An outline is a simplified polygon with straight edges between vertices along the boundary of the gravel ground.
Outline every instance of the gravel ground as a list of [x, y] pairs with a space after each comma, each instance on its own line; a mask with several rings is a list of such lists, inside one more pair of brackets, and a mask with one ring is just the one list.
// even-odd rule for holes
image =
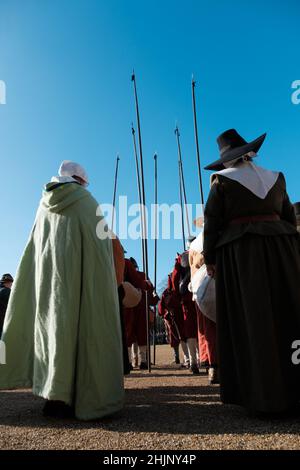
[[123, 411], [113, 417], [96, 422], [85, 423], [72, 420], [59, 421], [52, 419], [45, 419], [41, 414], [43, 400], [33, 396], [28, 390], [0, 392], [0, 449], [128, 449], [163, 450], [228, 449], [300, 449], [300, 418], [264, 421], [247, 417], [243, 410], [238, 407], [225, 406], [220, 403], [217, 386], [208, 386], [206, 375], [194, 376], [184, 369], [168, 365], [172, 360], [170, 346], [159, 346], [157, 354], [157, 365], [150, 376], [147, 372], [134, 371], [125, 381], [126, 393], [126, 404]]

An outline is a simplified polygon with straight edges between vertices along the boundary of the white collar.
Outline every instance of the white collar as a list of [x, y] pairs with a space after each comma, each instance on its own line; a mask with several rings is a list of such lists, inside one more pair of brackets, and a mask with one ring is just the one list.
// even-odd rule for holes
[[221, 175], [238, 182], [249, 190], [261, 199], [265, 199], [269, 192], [275, 184], [280, 173], [267, 170], [261, 167], [257, 166], [252, 162], [245, 162], [245, 161], [241, 163], [227, 169], [216, 172], [211, 175], [211, 186], [212, 184], [214, 175]]
[[73, 177], [69, 176], [55, 176], [51, 178], [51, 182], [60, 183], [77, 182]]

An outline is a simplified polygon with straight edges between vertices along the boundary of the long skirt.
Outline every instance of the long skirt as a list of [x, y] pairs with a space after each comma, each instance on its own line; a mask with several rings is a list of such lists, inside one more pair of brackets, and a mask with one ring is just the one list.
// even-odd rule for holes
[[195, 304], [196, 310], [198, 318], [198, 340], [200, 357], [200, 361], [203, 363], [207, 362], [211, 366], [217, 366], [218, 362], [217, 356], [216, 341], [216, 323], [211, 320], [205, 316], [201, 311], [196, 303]]
[[293, 351], [292, 347], [294, 340], [300, 340], [300, 267], [299, 238], [294, 235], [266, 236], [248, 234], [240, 239], [223, 246], [217, 250], [216, 283], [217, 307], [217, 335], [221, 388], [221, 398], [224, 403], [241, 405], [253, 412], [280, 413], [294, 407], [300, 401], [300, 365], [294, 364], [292, 360]]

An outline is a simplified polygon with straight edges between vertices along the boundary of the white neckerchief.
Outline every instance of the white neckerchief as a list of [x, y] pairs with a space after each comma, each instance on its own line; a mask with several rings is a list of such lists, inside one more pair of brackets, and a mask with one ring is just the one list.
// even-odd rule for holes
[[212, 184], [214, 175], [222, 175], [228, 178], [238, 182], [249, 190], [261, 199], [265, 199], [269, 192], [275, 184], [280, 173], [267, 170], [261, 167], [257, 166], [252, 162], [248, 161], [244, 161], [234, 166], [217, 172], [211, 175], [211, 184]]
[[190, 250], [195, 251], [199, 253], [202, 253], [203, 249], [203, 232], [201, 232], [196, 238], [190, 245], [189, 251]]

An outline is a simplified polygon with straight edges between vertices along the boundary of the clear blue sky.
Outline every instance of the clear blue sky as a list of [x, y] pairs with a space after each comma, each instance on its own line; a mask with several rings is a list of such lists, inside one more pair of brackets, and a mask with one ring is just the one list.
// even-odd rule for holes
[[[0, 105], [1, 213], [0, 252], [0, 271], [14, 274], [33, 222], [43, 186], [57, 170], [62, 159], [72, 159], [83, 164], [91, 176], [90, 190], [100, 202], [110, 202], [112, 198], [115, 157], [118, 151], [121, 156], [118, 194], [127, 194], [130, 202], [137, 202], [137, 195], [130, 126], [135, 117], [130, 77], [134, 66], [137, 75], [144, 145], [146, 196], [148, 203], [153, 201], [153, 152], [159, 153], [159, 201], [169, 203], [178, 202], [177, 154], [174, 127], [176, 119], [181, 129], [185, 175], [189, 203], [199, 202], [191, 104], [190, 81], [192, 72], [196, 78], [200, 143], [203, 166], [218, 158], [216, 136], [227, 128], [235, 127], [250, 141], [265, 131], [269, 134], [260, 154], [259, 164], [285, 173], [292, 201], [300, 200], [299, 173], [300, 106], [291, 104], [291, 83], [300, 77], [299, 42], [299, 24], [300, 4], [298, 0], [217, 0], [212, 2], [201, 0], [130, 0], [0, 0], [0, 79], [5, 81], [7, 88], [7, 105]], [[158, 278], [163, 279], [171, 267], [176, 253], [182, 246], [180, 241], [159, 242], [159, 261]], [[125, 242], [128, 252], [140, 261], [140, 241]], [[207, 197], [209, 173], [205, 172], [205, 193]], [[153, 247], [150, 242], [151, 273]]]

